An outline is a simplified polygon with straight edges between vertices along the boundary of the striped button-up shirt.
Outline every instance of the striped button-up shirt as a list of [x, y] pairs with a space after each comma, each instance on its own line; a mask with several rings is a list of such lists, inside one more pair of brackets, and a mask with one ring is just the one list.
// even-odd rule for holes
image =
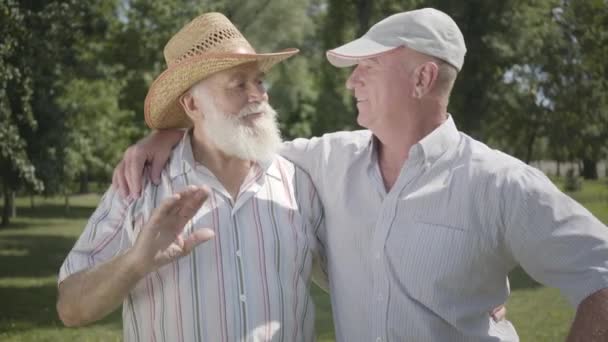
[[309, 140], [299, 139], [286, 146], [282, 154], [311, 175], [325, 209], [326, 230], [320, 230], [327, 254], [330, 289], [337, 340], [345, 342], [370, 341], [518, 341], [518, 336], [509, 321], [494, 322], [487, 312], [506, 301], [509, 294], [507, 273], [519, 264], [538, 281], [557, 288], [575, 305], [591, 293], [608, 286], [608, 229], [580, 205], [562, 193], [540, 172], [459, 132], [451, 118], [411, 148], [409, 155], [396, 182], [387, 194], [384, 188], [376, 157], [374, 138], [369, 131], [335, 133]]
[[76, 272], [106, 261], [132, 245], [139, 231], [161, 201], [191, 184], [208, 186], [212, 190], [206, 202], [185, 228], [184, 235], [203, 227], [210, 227], [216, 234], [213, 239], [196, 247], [192, 253], [149, 274], [138, 283], [123, 302], [123, 328], [125, 341], [166, 341], [170, 342], [191, 341], [314, 341], [314, 308], [309, 291], [312, 257], [318, 250], [315, 232], [322, 224], [321, 206], [316, 192], [307, 174], [278, 155], [271, 163], [251, 168], [234, 203], [226, 190], [208, 169], [194, 161], [188, 133], [183, 140], [174, 150], [170, 161], [162, 174], [160, 185], [146, 184], [142, 197], [132, 202], [125, 201], [112, 189], [108, 190], [77, 242], [61, 267], [59, 281]]

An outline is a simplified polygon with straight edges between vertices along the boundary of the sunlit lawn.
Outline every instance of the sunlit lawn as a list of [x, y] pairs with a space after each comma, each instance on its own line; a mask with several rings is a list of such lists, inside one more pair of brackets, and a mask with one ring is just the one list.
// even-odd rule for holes
[[[86, 328], [72, 329], [63, 328], [55, 312], [56, 288], [56, 274], [61, 263], [85, 224], [99, 197], [95, 195], [71, 197], [72, 208], [68, 214], [64, 213], [62, 199], [35, 199], [35, 208], [30, 208], [30, 198], [18, 198], [18, 215], [9, 228], [0, 229], [0, 341], [121, 341], [121, 315], [117, 312], [103, 321]], [[564, 339], [573, 315], [573, 310], [556, 290], [539, 286], [519, 269], [511, 274], [512, 295], [508, 303], [508, 317], [516, 327], [522, 341], [558, 341]], [[608, 186], [605, 181], [585, 182], [582, 192], [570, 194], [582, 203], [605, 223], [608, 222]], [[333, 341], [334, 337], [328, 296], [315, 288], [314, 292], [317, 309], [317, 333], [319, 341]]]

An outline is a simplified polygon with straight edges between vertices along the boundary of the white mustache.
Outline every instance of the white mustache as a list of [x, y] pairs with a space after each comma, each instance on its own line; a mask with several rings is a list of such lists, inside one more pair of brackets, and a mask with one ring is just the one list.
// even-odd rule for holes
[[237, 117], [240, 118], [256, 113], [260, 113], [267, 114], [269, 111], [270, 107], [268, 103], [266, 102], [262, 102], [264, 103], [254, 103], [247, 105], [238, 113]]

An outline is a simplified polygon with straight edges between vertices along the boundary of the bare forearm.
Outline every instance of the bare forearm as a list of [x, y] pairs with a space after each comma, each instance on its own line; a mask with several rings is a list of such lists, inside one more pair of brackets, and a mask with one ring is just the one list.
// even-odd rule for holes
[[59, 286], [59, 296], [57, 304], [57, 308], [60, 318], [66, 326], [79, 326], [93, 322], [104, 317], [120, 306], [124, 299], [142, 276], [137, 270], [137, 264], [131, 252], [126, 253], [115, 257], [107, 262], [74, 274], [65, 279]]
[[608, 289], [602, 289], [587, 297], [579, 306], [567, 340], [567, 342], [593, 342], [608, 341]]

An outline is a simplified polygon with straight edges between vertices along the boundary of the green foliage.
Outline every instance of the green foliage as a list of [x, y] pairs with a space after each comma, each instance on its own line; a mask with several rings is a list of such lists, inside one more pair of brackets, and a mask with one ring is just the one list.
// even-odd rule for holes
[[559, 43], [561, 58], [555, 58], [550, 79], [547, 86], [548, 92], [555, 100], [555, 111], [559, 119], [552, 127], [552, 139], [555, 144], [567, 144], [572, 154], [586, 161], [583, 173], [586, 177], [590, 173], [587, 167], [595, 164], [594, 162], [606, 156], [606, 142], [608, 140], [608, 68], [604, 59], [608, 52], [608, 4], [604, 1], [564, 1], [563, 5], [555, 15], [562, 37]]
[[605, 156], [608, 130], [608, 78], [605, 57], [608, 53], [607, 4], [602, 0], [578, 1], [545, 0], [537, 1], [509, 0], [497, 3], [478, 0], [463, 2], [440, 0], [379, 1], [363, 0], [304, 0], [295, 2], [287, 0], [218, 1], [170, 0], [161, 2], [142, 0], [102, 0], [94, 2], [48, 0], [32, 2], [10, 0], [0, 3], [3, 41], [0, 45], [0, 160], [4, 182], [16, 188], [21, 182], [39, 190], [43, 180], [48, 194], [62, 191], [63, 184], [83, 175], [107, 179], [112, 165], [126, 146], [148, 132], [143, 119], [143, 102], [149, 86], [165, 67], [163, 48], [168, 39], [187, 22], [202, 12], [221, 11], [237, 25], [258, 51], [264, 52], [299, 46], [301, 54], [276, 67], [266, 78], [272, 105], [277, 109], [285, 138], [316, 135], [331, 131], [356, 128], [356, 109], [345, 83], [350, 70], [333, 68], [325, 59], [324, 52], [360, 35], [381, 18], [400, 11], [429, 6], [441, 9], [452, 15], [463, 31], [468, 48], [467, 57], [451, 98], [450, 109], [461, 129], [525, 160], [548, 158], [564, 161], [584, 158], [586, 167]]
[[88, 171], [95, 170], [103, 174], [110, 174], [114, 166], [122, 155], [123, 146], [127, 144], [132, 131], [133, 113], [120, 108], [118, 102], [119, 96], [123, 88], [122, 82], [112, 79], [87, 80], [83, 79], [71, 79], [66, 83], [61, 95], [58, 99], [58, 105], [66, 116], [65, 126], [69, 127], [65, 139], [66, 143], [64, 151], [65, 155], [62, 172], [67, 179], [72, 180], [78, 175]]
[[15, 189], [20, 181], [24, 181], [36, 190], [42, 190], [42, 184], [35, 175], [35, 169], [27, 153], [27, 142], [23, 136], [26, 131], [32, 131], [36, 129], [37, 124], [34, 118], [30, 102], [32, 95], [32, 78], [30, 66], [22, 57], [26, 52], [29, 46], [31, 37], [26, 28], [26, 15], [13, 0], [8, 0], [0, 4], [0, 22], [4, 23], [0, 27], [0, 35], [3, 39], [0, 44], [0, 164], [2, 181], [5, 188]]

